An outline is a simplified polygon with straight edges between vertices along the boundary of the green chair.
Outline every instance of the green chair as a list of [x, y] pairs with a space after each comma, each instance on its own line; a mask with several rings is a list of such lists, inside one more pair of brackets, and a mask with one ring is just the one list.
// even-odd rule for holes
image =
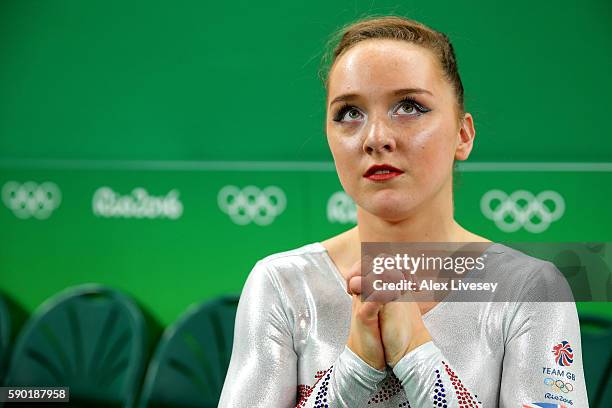
[[[5, 383], [11, 386], [70, 386], [70, 407], [133, 407], [143, 371], [146, 345], [145, 326], [142, 314], [134, 302], [118, 291], [95, 284], [88, 284], [67, 289], [44, 302], [32, 316], [21, 331], [17, 339]], [[22, 407], [18, 402], [10, 406]]]
[[580, 316], [583, 361], [585, 377], [590, 406], [593, 408], [609, 408], [611, 395], [604, 395], [606, 384], [612, 374], [612, 320], [597, 316]]
[[225, 296], [191, 308], [171, 326], [166, 329], [158, 345], [148, 368], [139, 405], [140, 408], [175, 407], [179, 408], [196, 407], [217, 407], [231, 355], [235, 317], [239, 296]]
[[3, 382], [4, 373], [6, 372], [6, 367], [8, 354], [8, 350], [10, 338], [10, 327], [11, 325], [9, 312], [5, 302], [2, 296], [0, 294], [0, 386]]
[[597, 405], [591, 405], [591, 407], [596, 408], [608, 408], [612, 399], [612, 361], [607, 373], [607, 377], [605, 382], [600, 389], [600, 393], [596, 401]]

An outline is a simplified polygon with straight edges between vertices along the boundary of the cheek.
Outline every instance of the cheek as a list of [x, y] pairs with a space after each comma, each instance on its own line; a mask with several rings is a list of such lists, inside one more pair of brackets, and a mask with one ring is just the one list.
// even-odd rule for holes
[[414, 132], [405, 142], [405, 149], [407, 160], [407, 164], [414, 175], [417, 181], [425, 185], [429, 184], [433, 186], [437, 184], [436, 180], [443, 180], [452, 170], [452, 166], [454, 154], [452, 130], [442, 124], [437, 126], [430, 126], [424, 127]]
[[328, 137], [328, 142], [331, 152], [338, 167], [345, 167], [355, 163], [355, 161], [361, 149], [361, 144], [358, 137], [337, 136], [333, 136]]
[[359, 154], [361, 147], [357, 137], [348, 137], [328, 136], [328, 142], [335, 164], [338, 177], [344, 189], [349, 193], [353, 191], [352, 187], [356, 181], [354, 176], [358, 164]]
[[431, 166], [443, 166], [443, 163], [453, 158], [453, 129], [449, 128], [444, 122], [431, 126], [427, 126], [415, 131], [411, 137], [406, 139], [407, 149], [413, 160], [417, 160]]

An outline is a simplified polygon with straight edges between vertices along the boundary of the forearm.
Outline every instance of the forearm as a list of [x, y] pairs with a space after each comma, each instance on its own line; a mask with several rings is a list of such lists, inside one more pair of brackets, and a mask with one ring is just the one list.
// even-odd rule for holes
[[310, 390], [307, 397], [298, 403], [298, 407], [302, 408], [323, 406], [338, 408], [342, 407], [353, 408], [364, 406], [376, 390], [377, 384], [386, 377], [386, 371], [380, 371], [370, 366], [362, 360], [346, 346], [343, 351], [332, 365]]
[[459, 403], [466, 404], [480, 405], [475, 395], [469, 392], [448, 363], [439, 349], [430, 341], [418, 347], [407, 354], [397, 363], [393, 369], [394, 373], [400, 381], [412, 408], [430, 407], [439, 403], [449, 408], [460, 407]]

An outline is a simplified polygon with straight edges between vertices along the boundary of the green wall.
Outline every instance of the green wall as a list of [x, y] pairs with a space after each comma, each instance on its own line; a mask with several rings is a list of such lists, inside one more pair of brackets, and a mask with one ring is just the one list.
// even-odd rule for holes
[[[252, 264], [265, 255], [326, 238], [353, 226], [342, 222], [348, 208], [339, 203], [336, 212], [328, 210], [330, 197], [340, 189], [323, 133], [324, 93], [316, 75], [326, 37], [341, 25], [366, 14], [400, 14], [418, 19], [449, 34], [455, 46], [466, 92], [466, 106], [476, 119], [477, 143], [469, 163], [464, 166], [456, 196], [457, 218], [464, 226], [497, 241], [612, 241], [610, 207], [612, 176], [612, 141], [610, 124], [612, 5], [605, 1], [516, 2], [458, 1], [294, 2], [138, 2], [74, 1], [4, 1], [0, 6], [0, 187], [4, 192], [0, 210], [0, 289], [29, 311], [66, 286], [87, 282], [108, 283], [128, 292], [164, 324], [171, 322], [190, 304], [225, 292], [239, 292]], [[553, 190], [562, 198], [565, 210], [539, 234], [523, 229], [506, 233], [480, 211], [482, 198], [490, 190], [539, 192]], [[286, 203], [281, 213], [272, 213], [281, 203], [263, 200], [273, 215], [271, 223], [240, 225], [218, 205], [219, 192], [227, 186], [279, 187]], [[123, 198], [142, 187], [150, 196], [166, 198], [131, 209], [125, 202], [114, 207], [95, 193], [105, 186]], [[15, 210], [15, 194], [29, 190], [38, 195], [27, 199], [46, 208]], [[611, 306], [595, 303], [580, 305], [580, 310], [612, 315]]]

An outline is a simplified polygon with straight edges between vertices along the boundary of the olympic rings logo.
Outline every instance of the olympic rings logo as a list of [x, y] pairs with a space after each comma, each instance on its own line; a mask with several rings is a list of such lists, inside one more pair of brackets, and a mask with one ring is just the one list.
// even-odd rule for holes
[[568, 393], [574, 390], [574, 388], [572, 384], [568, 382], [567, 383], [559, 379], [555, 380], [555, 379], [549, 377], [544, 379], [544, 384], [551, 387], [555, 389], [555, 392], [559, 392]]
[[350, 196], [343, 191], [337, 191], [329, 197], [327, 204], [327, 215], [328, 221], [332, 223], [337, 222], [343, 224], [351, 223], [355, 224], [357, 222], [356, 207]]
[[565, 202], [562, 196], [557, 192], [550, 190], [543, 191], [535, 196], [531, 192], [524, 190], [518, 190], [509, 195], [502, 191], [497, 189], [486, 192], [481, 199], [480, 206], [484, 216], [494, 221], [497, 227], [504, 232], [515, 232], [522, 227], [530, 233], [542, 233], [549, 227], [551, 223], [561, 218], [565, 211]]
[[51, 182], [45, 182], [40, 185], [34, 182], [30, 181], [21, 184], [14, 181], [7, 181], [2, 188], [2, 199], [4, 203], [14, 214], [17, 218], [24, 219], [32, 217], [42, 220], [47, 219], [52, 213], [61, 204], [61, 193], [57, 185]]
[[233, 222], [238, 225], [246, 225], [252, 222], [258, 225], [263, 226], [271, 224], [277, 216], [285, 210], [287, 201], [285, 194], [282, 189], [276, 186], [268, 186], [262, 190], [255, 186], [251, 185], [247, 186], [242, 189], [232, 185], [227, 185], [220, 190], [217, 197], [217, 200], [220, 210], [229, 215]]

